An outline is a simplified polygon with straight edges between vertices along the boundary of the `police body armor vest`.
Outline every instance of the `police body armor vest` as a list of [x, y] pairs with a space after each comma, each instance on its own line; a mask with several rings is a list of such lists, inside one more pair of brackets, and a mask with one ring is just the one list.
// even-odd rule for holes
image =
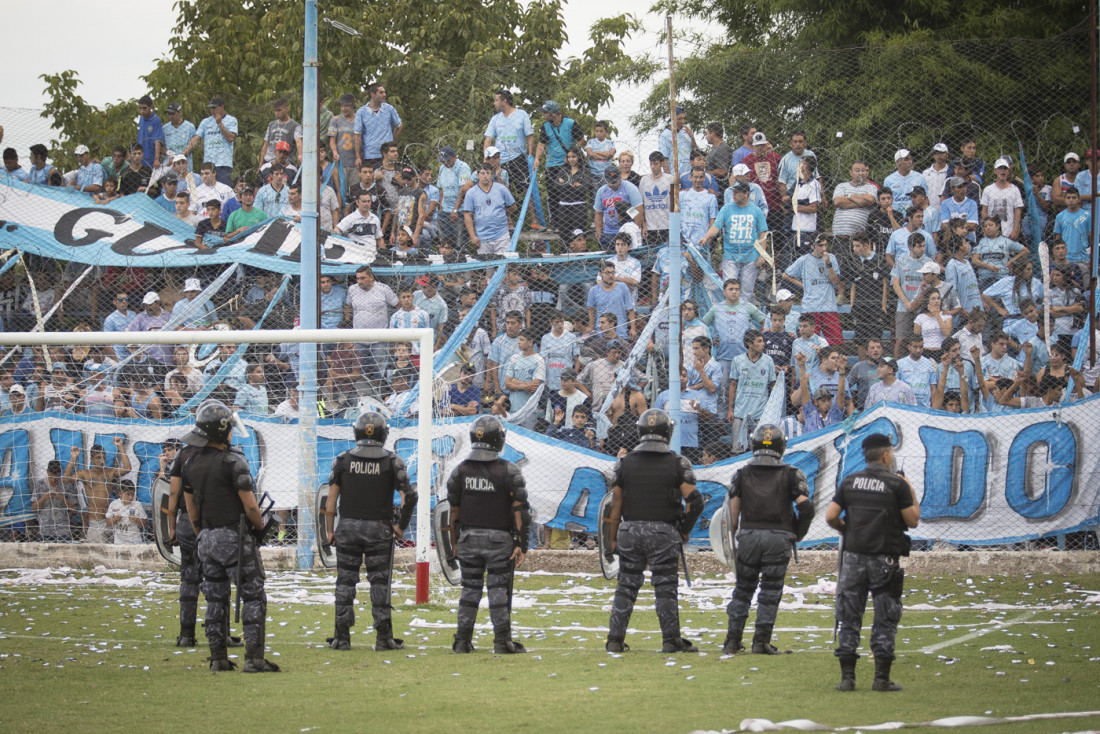
[[195, 501], [200, 507], [200, 520], [202, 529], [224, 527], [237, 527], [240, 517], [244, 512], [244, 507], [235, 488], [235, 477], [233, 473], [234, 460], [227, 451], [204, 446], [184, 464], [182, 478], [184, 485], [192, 488]]
[[679, 466], [679, 455], [673, 452], [662, 453], [641, 451], [628, 453], [621, 461], [622, 517], [623, 521], [660, 521], [676, 524], [682, 516], [681, 491], [682, 476]]
[[790, 485], [793, 472], [788, 465], [769, 466], [748, 464], [738, 472], [739, 495], [741, 500], [741, 510], [740, 527], [746, 529], [774, 529], [794, 532], [794, 517]]
[[177, 519], [181, 514], [187, 516], [187, 508], [183, 493], [184, 488], [182, 472], [183, 467], [192, 456], [198, 453], [201, 449], [197, 447], [185, 445], [178, 450], [175, 459], [169, 469], [169, 478], [179, 476], [181, 479], [180, 493], [177, 501]]
[[510, 531], [515, 529], [512, 490], [508, 475], [508, 461], [499, 458], [490, 462], [474, 461], [465, 461], [458, 467], [460, 496], [460, 522], [463, 527], [489, 528]]
[[844, 548], [848, 550], [868, 554], [893, 555], [908, 555], [910, 543], [901, 518], [900, 510], [893, 489], [902, 479], [887, 470], [869, 469], [849, 476], [843, 482], [847, 516]]
[[391, 521], [393, 516], [394, 475], [393, 454], [388, 452], [381, 458], [364, 458], [356, 455], [352, 452], [345, 452], [339, 456], [340, 504], [340, 515], [344, 517], [365, 520]]

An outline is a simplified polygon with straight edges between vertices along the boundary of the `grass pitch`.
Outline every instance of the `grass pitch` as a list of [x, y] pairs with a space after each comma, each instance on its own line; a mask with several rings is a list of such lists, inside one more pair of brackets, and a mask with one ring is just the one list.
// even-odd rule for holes
[[[484, 599], [474, 655], [451, 655], [458, 592], [433, 577], [433, 604], [413, 605], [414, 578], [399, 572], [394, 580], [395, 632], [406, 640], [406, 651], [374, 652], [366, 585], [361, 585], [351, 652], [334, 652], [323, 646], [332, 629], [333, 574], [276, 573], [268, 576], [268, 655], [285, 669], [280, 675], [210, 674], [204, 648], [176, 650], [178, 575], [173, 573], [0, 571], [0, 731], [115, 731], [144, 724], [158, 731], [191, 731], [211, 725], [243, 731], [519, 731], [679, 732], [737, 729], [745, 718], [811, 719], [829, 728], [864, 726], [890, 721], [915, 724], [949, 716], [1010, 716], [1100, 709], [1100, 576], [908, 578], [893, 678], [906, 689], [890, 695], [870, 691], [873, 665], [867, 656], [860, 660], [855, 694], [835, 693], [839, 670], [832, 653], [831, 579], [789, 574], [774, 643], [791, 653], [772, 657], [720, 654], [733, 576], [699, 576], [690, 590], [681, 584], [681, 624], [700, 654], [663, 655], [650, 586], [643, 587], [627, 638], [631, 651], [615, 657], [602, 650], [613, 586], [598, 575], [533, 573], [517, 576], [512, 624], [530, 653], [522, 656], [494, 656]], [[994, 725], [983, 731], [1044, 732], [1100, 728], [1100, 716]], [[870, 629], [870, 609], [865, 617], [864, 642]]]

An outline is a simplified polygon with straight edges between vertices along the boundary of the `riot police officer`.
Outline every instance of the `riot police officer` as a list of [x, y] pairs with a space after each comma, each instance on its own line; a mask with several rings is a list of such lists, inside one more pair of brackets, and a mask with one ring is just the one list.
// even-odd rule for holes
[[826, 522], [842, 534], [835, 613], [838, 626], [838, 646], [834, 652], [841, 666], [842, 680], [835, 688], [839, 691], [854, 691], [858, 647], [868, 591], [873, 595], [873, 620], [870, 643], [875, 662], [874, 691], [902, 690], [890, 677], [896, 632], [902, 611], [903, 572], [899, 564], [899, 556], [909, 556], [910, 542], [905, 529], [917, 527], [921, 513], [914, 491], [905, 477], [892, 472], [893, 448], [889, 436], [876, 433], [865, 438], [862, 444], [867, 469], [851, 474], [843, 480], [826, 512]]
[[[391, 595], [392, 564], [395, 539], [402, 537], [410, 522], [419, 496], [411, 489], [406, 465], [400, 457], [384, 448], [388, 430], [385, 419], [378, 412], [366, 412], [357, 417], [353, 429], [357, 445], [354, 449], [342, 453], [334, 460], [330, 474], [326, 516], [328, 542], [336, 547], [337, 569], [335, 600], [335, 635], [327, 641], [334, 650], [350, 650], [350, 629], [354, 624], [354, 603], [361, 565], [365, 559], [376, 638], [375, 650], [403, 649], [403, 640], [393, 638]], [[393, 499], [396, 490], [403, 500], [395, 523]], [[340, 501], [340, 522], [334, 531], [336, 500]]]
[[802, 471], [781, 461], [787, 444], [779, 426], [764, 424], [757, 427], [752, 436], [753, 458], [733, 475], [729, 493], [729, 515], [732, 529], [737, 538], [735, 561], [736, 583], [732, 598], [727, 607], [729, 626], [722, 652], [732, 654], [743, 650], [742, 637], [752, 599], [759, 584], [760, 589], [752, 652], [756, 654], [777, 654], [777, 648], [771, 644], [772, 632], [794, 543], [807, 533], [814, 514], [814, 506], [810, 500], [807, 479]]
[[[169, 469], [170, 496], [168, 510], [169, 542], [180, 545], [180, 575], [179, 608], [180, 630], [176, 643], [177, 647], [191, 647], [196, 644], [195, 627], [196, 627], [198, 594], [202, 580], [201, 566], [197, 553], [197, 538], [186, 511], [185, 503], [180, 503], [181, 493], [181, 474], [182, 466], [188, 458], [198, 451], [198, 447], [188, 445], [180, 449], [181, 443], [178, 439], [170, 439], [164, 443], [165, 449], [175, 448], [174, 457]], [[188, 436], [188, 441], [194, 440], [205, 445], [205, 438]]]
[[[690, 462], [669, 448], [673, 424], [666, 411], [651, 408], [642, 414], [637, 423], [640, 440], [635, 449], [618, 461], [613, 472], [611, 505], [609, 517], [611, 549], [619, 554], [618, 584], [612, 605], [606, 649], [610, 652], [621, 652], [629, 649], [624, 639], [646, 566], [651, 568], [656, 610], [663, 637], [663, 652], [697, 652], [697, 648], [680, 634], [677, 586], [678, 553], [704, 509], [704, 500], [696, 488], [694, 474]], [[681, 503], [686, 500], [687, 512]]]
[[[239, 578], [239, 592], [243, 601], [243, 634], [246, 647], [244, 673], [278, 672], [280, 667], [264, 659], [266, 602], [262, 561], [254, 533], [263, 533], [265, 525], [255, 496], [248, 464], [241, 453], [230, 448], [231, 434], [237, 416], [219, 400], [206, 400], [196, 411], [195, 429], [187, 437], [188, 444], [201, 446], [181, 465], [181, 482], [191, 523], [198, 531], [198, 555], [202, 565], [202, 589], [207, 601], [205, 632], [209, 643], [211, 671], [231, 671], [237, 666], [228, 660], [226, 633], [230, 606], [231, 578]], [[238, 531], [243, 514], [253, 530], [241, 536]]]
[[452, 649], [457, 653], [473, 652], [472, 635], [484, 582], [487, 587], [490, 616], [494, 630], [494, 652], [498, 654], [525, 653], [524, 645], [511, 639], [511, 610], [514, 569], [522, 563], [527, 553], [531, 518], [524, 478], [517, 465], [498, 456], [505, 446], [505, 428], [496, 416], [481, 416], [471, 425], [470, 436], [472, 450], [468, 458], [455, 468], [448, 480], [447, 494], [451, 509], [451, 547], [455, 548], [462, 575], [456, 634]]

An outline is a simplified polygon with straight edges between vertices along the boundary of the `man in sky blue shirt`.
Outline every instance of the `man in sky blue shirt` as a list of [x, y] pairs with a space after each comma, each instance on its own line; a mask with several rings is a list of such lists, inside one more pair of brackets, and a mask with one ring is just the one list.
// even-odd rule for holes
[[321, 275], [319, 279], [320, 293], [320, 325], [322, 329], [333, 329], [338, 328], [344, 317], [344, 305], [347, 295], [347, 288], [343, 285], [336, 285], [334, 275]]
[[635, 318], [634, 303], [629, 287], [625, 284], [616, 280], [616, 268], [613, 260], [606, 260], [601, 267], [601, 280], [588, 291], [587, 305], [590, 323], [595, 324], [602, 314], [610, 312], [617, 316], [616, 333], [619, 338], [628, 338], [632, 341], [637, 338], [637, 330]]
[[722, 275], [724, 280], [739, 278], [741, 289], [751, 299], [755, 289], [758, 268], [767, 261], [756, 249], [757, 242], [763, 246], [768, 227], [766, 217], [761, 209], [749, 203], [750, 188], [748, 183], [740, 181], [731, 186], [734, 201], [722, 207], [712, 225], [698, 242], [705, 247], [720, 232], [723, 236]]
[[211, 115], [201, 121], [195, 134], [181, 153], [189, 157], [191, 152], [201, 141], [203, 145], [203, 162], [212, 162], [215, 167], [217, 180], [227, 186], [232, 186], [231, 175], [233, 163], [234, 142], [238, 133], [238, 120], [225, 112], [224, 100], [220, 97], [213, 97], [207, 107]]
[[[677, 131], [677, 157], [675, 174], [678, 178], [689, 173], [691, 168], [690, 159], [691, 153], [695, 146], [694, 136], [691, 130], [686, 124], [686, 115], [682, 106], [677, 106], [674, 124]], [[672, 156], [672, 126], [668, 126], [660, 134], [658, 140], [658, 149], [666, 158], [663, 166], [666, 172], [673, 173], [670, 167]]]
[[[514, 195], [522, 198], [526, 193], [529, 183], [528, 157], [535, 157], [536, 139], [529, 113], [514, 106], [512, 93], [506, 89], [499, 89], [494, 96], [494, 108], [496, 112], [485, 129], [483, 140], [483, 151], [495, 146], [501, 153], [501, 165], [507, 172]], [[532, 221], [536, 216], [539, 224], [531, 228], [538, 229], [545, 226], [545, 219], [536, 187], [533, 197], [534, 211]]]
[[384, 143], [397, 141], [402, 129], [402, 121], [395, 108], [386, 102], [387, 92], [382, 84], [375, 82], [368, 86], [369, 101], [356, 112], [353, 129], [356, 161], [357, 168], [364, 162], [373, 163], [377, 169], [382, 163], [382, 155], [379, 147]]
[[106, 176], [103, 167], [98, 163], [92, 161], [88, 146], [81, 144], [76, 147], [75, 152], [79, 164], [79, 168], [75, 179], [72, 183], [76, 190], [90, 194], [100, 193]]
[[718, 203], [714, 194], [704, 188], [707, 174], [701, 168], [696, 168], [691, 171], [691, 189], [681, 191], [679, 199], [682, 220], [681, 233], [683, 241], [695, 243], [709, 230], [718, 214]]
[[[162, 126], [164, 145], [166, 149], [165, 165], [170, 165], [174, 157], [181, 154], [197, 131], [195, 125], [183, 118], [181, 105], [177, 102], [170, 102], [166, 107], [166, 111], [168, 122]], [[192, 160], [188, 155], [186, 171], [192, 171]]]
[[508, 214], [516, 207], [516, 201], [506, 186], [492, 180], [493, 168], [489, 163], [483, 163], [477, 171], [478, 184], [467, 191], [462, 204], [467, 232], [472, 243], [476, 246], [478, 254], [502, 254], [508, 250], [510, 243], [508, 231]]
[[623, 223], [619, 221], [615, 205], [618, 201], [625, 201], [639, 210], [634, 220], [640, 227], [644, 227], [644, 207], [641, 194], [635, 185], [622, 179], [620, 169], [615, 165], [610, 165], [605, 171], [604, 176], [606, 183], [597, 190], [593, 205], [595, 213], [594, 223], [597, 237], [602, 248], [607, 251], [613, 251], [614, 238]]
[[160, 119], [153, 110], [151, 98], [146, 94], [140, 98], [138, 102], [139, 117], [137, 122], [138, 128], [137, 143], [142, 146], [142, 163], [152, 169], [159, 167], [164, 159], [165, 147], [165, 139], [162, 123]]
[[825, 234], [819, 234], [815, 239], [810, 253], [802, 256], [788, 267], [782, 278], [803, 289], [802, 312], [813, 317], [818, 330], [832, 346], [839, 344], [843, 341], [837, 310], [837, 289], [840, 283], [838, 263], [836, 257], [827, 251], [829, 239]]
[[886, 177], [883, 182], [883, 186], [891, 189], [894, 194], [894, 209], [905, 212], [912, 204], [910, 193], [914, 186], [921, 186], [926, 192], [928, 187], [923, 175], [913, 170], [913, 162], [911, 154], [907, 149], [903, 148], [896, 151], [894, 158], [897, 170]]
[[460, 188], [472, 175], [470, 167], [466, 162], [459, 160], [453, 147], [446, 146], [440, 149], [439, 156], [440, 164], [435, 183], [440, 191], [441, 200], [438, 229], [439, 238], [448, 240], [460, 250], [464, 249], [465, 239], [460, 242], [459, 237], [465, 238], [465, 229], [462, 225], [462, 216], [460, 212]]

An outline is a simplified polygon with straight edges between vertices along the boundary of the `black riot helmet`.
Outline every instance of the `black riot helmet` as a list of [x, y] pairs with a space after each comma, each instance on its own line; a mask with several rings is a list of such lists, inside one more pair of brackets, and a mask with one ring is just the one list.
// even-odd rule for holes
[[637, 425], [640, 442], [635, 450], [646, 451], [667, 452], [671, 441], [674, 423], [666, 411], [658, 409], [649, 409], [642, 413], [638, 420]]
[[358, 445], [383, 447], [388, 434], [388, 426], [383, 416], [375, 411], [368, 411], [361, 414], [356, 420], [353, 427], [354, 436]]
[[786, 448], [786, 438], [781, 428], [773, 424], [761, 424], [753, 432], [751, 440], [754, 463], [780, 464]]
[[499, 453], [504, 449], [506, 432], [505, 427], [497, 417], [490, 415], [484, 415], [477, 418], [472, 425], [470, 431], [470, 437], [472, 450], [469, 459], [475, 461], [492, 461], [499, 457]]
[[185, 442], [193, 446], [205, 446], [208, 442], [229, 443], [229, 438], [235, 423], [236, 417], [233, 411], [221, 401], [212, 399], [202, 402], [196, 411], [194, 429], [184, 437]]

